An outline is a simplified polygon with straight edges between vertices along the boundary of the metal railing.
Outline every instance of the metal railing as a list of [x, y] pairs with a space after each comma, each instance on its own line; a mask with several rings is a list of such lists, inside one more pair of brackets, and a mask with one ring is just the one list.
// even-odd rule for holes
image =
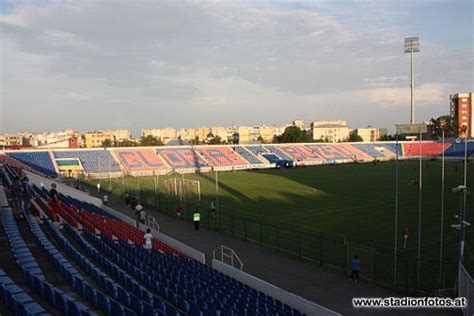
[[147, 226], [159, 233], [160, 231], [160, 227], [155, 217], [151, 215], [148, 215], [147, 218]]
[[[271, 249], [284, 254], [312, 262], [320, 266], [347, 273], [352, 256], [357, 254], [363, 263], [364, 268], [361, 272], [361, 277], [375, 283], [394, 288], [401, 291], [414, 294], [439, 293], [440, 288], [444, 290], [445, 295], [454, 295], [455, 289], [455, 281], [458, 271], [457, 261], [448, 260], [441, 262], [443, 274], [441, 280], [435, 277], [439, 272], [440, 260], [433, 258], [425, 258], [420, 261], [420, 284], [416, 284], [418, 260], [413, 254], [407, 251], [398, 251], [397, 256], [399, 264], [397, 271], [397, 283], [393, 285], [393, 251], [380, 245], [361, 241], [349, 242], [344, 235], [326, 233], [321, 231], [309, 232], [285, 224], [265, 222], [246, 217], [221, 207], [217, 212], [213, 212], [205, 201], [180, 201], [174, 197], [162, 193], [144, 189], [138, 183], [136, 188], [130, 187], [128, 192], [138, 197], [143, 205], [147, 208], [174, 217], [176, 216], [176, 208], [178, 204], [182, 205], [182, 219], [192, 221], [193, 210], [199, 210], [201, 214], [201, 225], [208, 229], [225, 233], [235, 238], [254, 243], [263, 248]], [[125, 191], [124, 186], [120, 183], [114, 183], [110, 191], [121, 197]], [[465, 261], [472, 264], [474, 258], [470, 258]]]
[[458, 279], [457, 295], [460, 297], [466, 297], [468, 305], [466, 308], [462, 309], [463, 315], [467, 316], [474, 315], [474, 279], [469, 273], [466, 269], [463, 264], [459, 264]]
[[[230, 265], [235, 268], [241, 271], [243, 271], [244, 264], [233, 249], [222, 245], [213, 250], [213, 259], [220, 261], [223, 263]], [[228, 260], [228, 262], [225, 261]]]

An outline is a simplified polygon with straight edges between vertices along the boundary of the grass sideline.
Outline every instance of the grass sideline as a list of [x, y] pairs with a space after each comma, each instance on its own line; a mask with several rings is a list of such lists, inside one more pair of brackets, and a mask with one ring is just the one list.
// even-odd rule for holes
[[[373, 247], [386, 253], [383, 263], [377, 265], [378, 274], [390, 273], [394, 239], [395, 182], [395, 162], [384, 162], [376, 165], [370, 163], [364, 164], [329, 165], [291, 169], [224, 172], [218, 174], [220, 212], [275, 227], [331, 237], [345, 236], [355, 248], [349, 254], [360, 253], [365, 261], [376, 260], [370, 258]], [[437, 161], [423, 161], [422, 213], [422, 253], [424, 280], [437, 279], [439, 248], [441, 189], [441, 163]], [[399, 251], [408, 258], [416, 258], [418, 221], [418, 190], [411, 180], [418, 177], [418, 161], [400, 161], [398, 233]], [[459, 162], [447, 162], [445, 172], [445, 200], [444, 255], [445, 261], [456, 263], [459, 246], [459, 233], [449, 226], [456, 223], [454, 216], [459, 213], [459, 196], [452, 193], [451, 188], [463, 183], [463, 164]], [[114, 193], [121, 194], [124, 190], [133, 191], [139, 189], [154, 193], [154, 177], [128, 178], [122, 179], [113, 180]], [[215, 198], [215, 174], [185, 174], [186, 179], [200, 180], [203, 200], [200, 208], [209, 208], [211, 200]], [[466, 229], [467, 253], [469, 258], [474, 259], [474, 228]], [[400, 261], [400, 274], [413, 276], [413, 261]], [[446, 270], [445, 280], [435, 286], [450, 286], [454, 266], [450, 265]], [[410, 228], [412, 234], [407, 244], [407, 249], [402, 250], [404, 227]], [[468, 196], [468, 221], [473, 219], [470, 211], [474, 204], [474, 193]], [[159, 176], [159, 191], [164, 192], [163, 181], [176, 176]], [[279, 235], [280, 242], [293, 243], [297, 241], [284, 234]], [[472, 166], [468, 164], [468, 187], [473, 187]], [[101, 187], [107, 188], [109, 180], [95, 180], [91, 183], [102, 182]], [[251, 228], [247, 222], [246, 233], [250, 234], [258, 227]], [[317, 246], [307, 245], [308, 251], [319, 251]], [[263, 232], [265, 238], [274, 233], [267, 230]], [[340, 258], [346, 250], [338, 250]]]

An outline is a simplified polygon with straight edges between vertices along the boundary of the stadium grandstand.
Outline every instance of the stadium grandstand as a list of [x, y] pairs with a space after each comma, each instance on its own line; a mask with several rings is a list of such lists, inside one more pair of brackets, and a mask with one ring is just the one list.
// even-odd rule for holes
[[[118, 216], [110, 209], [103, 208], [100, 200], [60, 184], [59, 201], [50, 200], [47, 190], [41, 185], [53, 182], [39, 174], [27, 173], [31, 180], [31, 188], [27, 189], [32, 197], [31, 207], [27, 209], [13, 208], [12, 197], [8, 192], [15, 178], [23, 176], [24, 169], [8, 164], [5, 159], [0, 168], [0, 201], [2, 206], [0, 233], [8, 242], [3, 244], [0, 274], [0, 285], [3, 308], [15, 315], [130, 315], [177, 315], [287, 315], [291, 316], [308, 315], [338, 315], [338, 313], [288, 293], [283, 301], [269, 294], [276, 291], [274, 286], [267, 292], [258, 290], [208, 266], [188, 256], [190, 247], [176, 244], [182, 251], [173, 247], [172, 238], [167, 238], [170, 245], [160, 240], [164, 237], [155, 231], [151, 251], [144, 248], [143, 231]], [[88, 155], [78, 154], [83, 159], [90, 159]], [[70, 153], [67, 157], [77, 157]]]
[[[140, 172], [140, 175], [151, 174], [163, 174], [168, 172], [171, 168], [165, 161], [162, 157], [157, 154], [156, 150], [148, 148], [144, 148], [140, 149], [116, 149], [112, 151], [115, 155], [123, 168], [123, 170], [131, 174], [136, 174], [136, 172]], [[147, 172], [145, 174], [142, 172]]]
[[[446, 157], [464, 157], [464, 143], [454, 141], [443, 144], [439, 142], [428, 141], [423, 143], [415, 142], [387, 142], [365, 143], [322, 143], [300, 144], [244, 145], [188, 146], [174, 146], [131, 148], [113, 148], [101, 150], [85, 150], [81, 149], [57, 150], [37, 150], [3, 151], [7, 156], [49, 177], [55, 177], [64, 170], [75, 168], [81, 172], [92, 177], [129, 175], [138, 176], [167, 174], [172, 171], [179, 172], [185, 172], [239, 169], [256, 169], [333, 163], [371, 162], [375, 160], [388, 160], [395, 159], [397, 147], [400, 159], [409, 159], [418, 157], [433, 158], [439, 157], [444, 152]], [[468, 144], [468, 157], [474, 154], [474, 141], [470, 140]]]

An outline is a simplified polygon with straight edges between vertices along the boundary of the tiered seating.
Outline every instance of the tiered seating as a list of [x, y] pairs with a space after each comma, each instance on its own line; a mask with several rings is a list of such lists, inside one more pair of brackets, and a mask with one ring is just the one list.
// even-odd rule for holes
[[[65, 224], [65, 229], [80, 245], [95, 262], [117, 281], [117, 297], [123, 305], [130, 306], [138, 315], [154, 315], [157, 313], [160, 315], [181, 315], [173, 305], [163, 301], [158, 295], [157, 291], [151, 291], [142, 285], [149, 283], [150, 276], [143, 273], [145, 272], [140, 265], [136, 265], [132, 266], [125, 264], [125, 260], [118, 255], [108, 249], [97, 247], [103, 244], [87, 229], [82, 232], [93, 242], [96, 247], [91, 246], [87, 240], [79, 234], [76, 230]], [[178, 304], [178, 308], [185, 309], [186, 305], [184, 301], [182, 306]]]
[[449, 147], [448, 143], [442, 144], [444, 143], [432, 142], [413, 142], [409, 143], [403, 143], [403, 157], [419, 157], [421, 152], [421, 157], [435, 157], [440, 155], [445, 149]]
[[18, 169], [23, 169], [32, 172], [34, 171], [34, 169], [11, 157], [6, 155], [0, 154], [0, 164], [4, 164]]
[[[90, 204], [83, 203], [82, 206], [86, 206], [86, 209], [81, 209], [76, 205], [72, 204], [68, 205], [61, 204], [60, 215], [74, 227], [78, 227], [78, 223], [86, 227], [93, 232], [97, 230], [110, 237], [114, 236], [115, 237], [126, 241], [130, 241], [138, 245], [144, 245], [143, 232], [133, 226], [109, 216], [99, 215], [106, 212], [97, 207]], [[163, 243], [158, 240], [154, 239], [152, 245], [154, 250], [172, 253], [176, 255], [181, 255], [176, 250]], [[94, 211], [90, 211], [89, 207], [93, 207]], [[101, 212], [97, 212], [98, 208]]]
[[9, 310], [15, 315], [49, 315], [44, 309], [43, 307], [36, 302], [21, 288], [10, 278], [7, 275], [1, 268], [0, 271], [0, 297], [2, 300], [4, 305], [5, 311]]
[[170, 169], [158, 154], [157, 156], [155, 149], [117, 149], [113, 151], [119, 159], [122, 164], [128, 171], [132, 171], [165, 170]]
[[392, 158], [396, 156], [396, 154], [395, 149], [390, 146], [380, 143], [355, 143], [351, 145], [373, 157], [374, 159], [385, 158]]
[[85, 171], [88, 173], [100, 173], [117, 172], [121, 172], [120, 166], [113, 158], [111, 154], [108, 150], [73, 150], [69, 151], [54, 151], [55, 158], [76, 158], [80, 159]]
[[72, 207], [76, 209], [83, 209], [96, 214], [112, 218], [116, 218], [113, 215], [102, 209], [94, 204], [82, 201], [74, 198], [70, 196], [67, 196], [60, 194], [60, 198], [62, 202], [64, 202], [67, 206]]
[[241, 146], [236, 146], [234, 147], [233, 148], [235, 152], [236, 152], [251, 164], [255, 165], [260, 164], [262, 164], [262, 162], [251, 152], [245, 149], [245, 147]]
[[162, 156], [171, 167], [175, 169], [199, 168], [207, 165], [205, 161], [191, 148], [180, 147], [178, 148], [158, 148], [156, 152], [162, 155]]
[[158, 295], [165, 298], [171, 303], [191, 315], [296, 315], [302, 315], [298, 311], [274, 299], [204, 265], [185, 257], [180, 257], [154, 252], [149, 253], [144, 248], [128, 244], [122, 241], [116, 242], [104, 235], [99, 239], [85, 230], [84, 235], [104, 254], [123, 269], [128, 271]]
[[[143, 233], [131, 226], [110, 217], [106, 217], [59, 203], [63, 210], [60, 214], [66, 214], [64, 226], [67, 232], [72, 235], [87, 253], [87, 257], [81, 254], [59, 231], [50, 220], [46, 220], [46, 225], [66, 253], [99, 284], [103, 285], [112, 299], [103, 299], [109, 311], [114, 310], [112, 301], [116, 299], [122, 306], [116, 314], [121, 315], [128, 308], [142, 315], [254, 315], [301, 315], [301, 313], [278, 301], [208, 267], [168, 249], [163, 249], [163, 245], [156, 240], [152, 252], [143, 249]], [[79, 235], [74, 227], [81, 227], [85, 238]], [[76, 287], [81, 290], [83, 282], [77, 281]], [[101, 268], [94, 266], [89, 258], [93, 259]], [[115, 278], [108, 282], [109, 275]], [[96, 233], [100, 233], [100, 239], [96, 238]], [[90, 243], [94, 244], [94, 250]]]
[[212, 165], [216, 167], [227, 166], [236, 166], [246, 165], [250, 164], [235, 152], [229, 147], [221, 146], [223, 147], [214, 146], [210, 147], [200, 147], [195, 149]]
[[282, 145], [278, 147], [279, 149], [283, 151], [290, 156], [296, 161], [299, 162], [304, 162], [308, 163], [321, 161], [325, 159], [318, 155], [314, 152], [306, 147], [302, 145], [298, 145], [294, 144], [296, 145]]
[[268, 149], [263, 146], [259, 145], [246, 145], [245, 148], [255, 155], [258, 156], [264, 153], [268, 153], [269, 151]]
[[402, 149], [402, 143], [398, 143], [392, 142], [394, 143], [384, 143], [385, 146], [389, 148], [396, 154], [398, 150], [399, 157], [400, 156], [403, 154]]
[[[36, 262], [28, 247], [22, 238], [12, 213], [11, 209], [5, 207], [2, 211], [2, 220], [4, 228], [14, 256], [21, 270], [24, 277], [33, 288], [33, 279], [36, 284], [41, 284], [45, 279], [43, 273]], [[44, 308], [36, 302], [21, 288], [17, 285], [8, 277], [4, 271], [0, 269], [0, 294], [6, 309], [12, 311], [14, 315], [48, 315]]]
[[285, 153], [276, 146], [274, 145], [266, 145], [265, 148], [267, 148], [269, 152], [274, 154], [280, 158], [280, 159], [289, 161], [293, 161], [293, 160], [289, 155]]
[[316, 154], [322, 157], [324, 157], [327, 162], [345, 161], [364, 160], [373, 160], [373, 157], [356, 148], [351, 145], [347, 144], [310, 144], [305, 145]]
[[49, 154], [47, 151], [33, 151], [31, 152], [10, 152], [7, 154], [20, 161], [34, 169], [48, 176], [53, 177], [57, 176], [53, 163]]
[[[113, 315], [128, 316], [137, 315], [131, 310], [135, 307], [129, 301], [128, 304], [122, 304], [117, 301], [119, 299], [118, 294], [120, 286], [116, 282], [100, 269], [95, 266], [90, 260], [77, 251], [65, 237], [61, 234], [56, 226], [47, 218], [46, 225], [54, 237], [58, 242], [66, 253], [80, 266], [82, 270], [87, 272], [91, 278], [105, 289], [108, 295], [104, 294], [88, 284], [83, 277], [74, 267], [69, 264], [63, 264], [66, 260], [45, 237], [38, 240], [51, 245], [45, 250], [50, 252], [57, 263], [57, 268], [66, 271], [67, 279], [71, 286], [79, 293], [82, 298], [89, 301], [95, 306], [103, 311], [108, 315]], [[126, 291], [122, 287], [121, 291]]]
[[[464, 139], [460, 139], [459, 142], [453, 142], [450, 147], [445, 150], [445, 155], [449, 157], [464, 157], [465, 155], [465, 144]], [[474, 139], [473, 141], [472, 139], [468, 141], [467, 152], [468, 157], [470, 157], [474, 155]]]
[[[110, 298], [101, 293], [86, 282], [82, 274], [69, 263], [69, 262], [56, 248], [47, 238], [32, 215], [28, 214], [26, 217], [31, 231], [35, 237], [36, 241], [44, 252], [53, 263], [55, 267], [62, 275], [66, 279], [68, 283], [82, 299], [88, 301], [93, 305], [108, 313], [108, 309], [104, 308], [104, 303], [92, 298], [99, 297], [105, 302], [110, 301]], [[33, 283], [34, 287], [39, 287], [35, 290], [44, 294], [46, 299], [51, 298], [52, 304], [57, 304], [62, 311], [70, 315], [96, 315], [96, 313], [88, 309], [87, 306], [76, 299], [72, 299], [68, 294], [64, 294], [61, 290], [45, 282], [36, 286], [34, 281]], [[47, 219], [47, 225], [52, 226], [51, 222]], [[56, 295], [52, 293], [58, 293]], [[125, 313], [121, 313], [123, 316]]]

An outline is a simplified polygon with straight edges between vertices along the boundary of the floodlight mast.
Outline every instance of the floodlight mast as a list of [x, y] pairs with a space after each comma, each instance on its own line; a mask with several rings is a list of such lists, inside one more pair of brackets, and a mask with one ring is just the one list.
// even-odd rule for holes
[[418, 36], [416, 37], [409, 37], [405, 38], [404, 45], [404, 52], [406, 53], [410, 53], [410, 58], [411, 62], [410, 64], [411, 82], [410, 86], [411, 90], [411, 110], [410, 123], [413, 124], [415, 123], [415, 93], [414, 89], [415, 85], [414, 70], [414, 61], [413, 54], [420, 51], [419, 48], [419, 38]]

